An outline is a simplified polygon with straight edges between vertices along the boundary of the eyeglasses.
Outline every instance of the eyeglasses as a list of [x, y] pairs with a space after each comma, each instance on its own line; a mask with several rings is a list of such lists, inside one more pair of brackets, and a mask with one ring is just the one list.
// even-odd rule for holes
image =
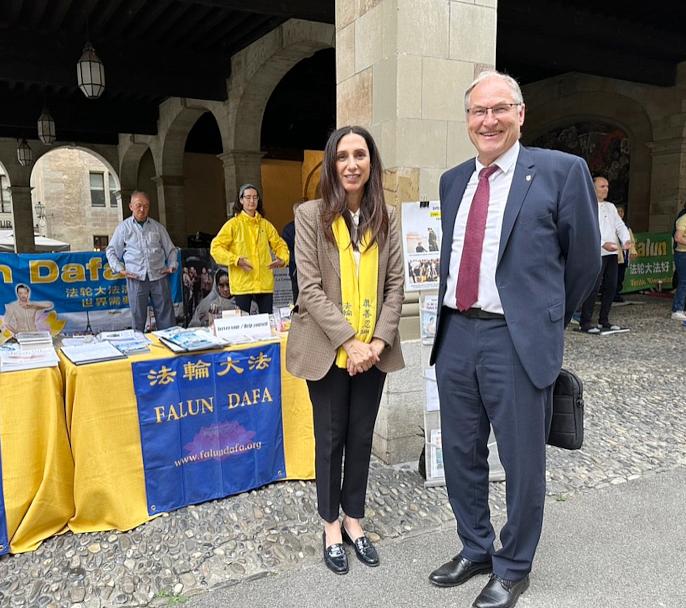
[[259, 200], [259, 196], [255, 195], [244, 195], [241, 197], [245, 200], [252, 201], [257, 201]]
[[504, 103], [491, 107], [485, 107], [477, 106], [467, 109], [468, 114], [476, 118], [484, 118], [490, 110], [494, 117], [498, 118], [506, 115], [510, 112], [511, 108], [522, 105], [521, 103]]

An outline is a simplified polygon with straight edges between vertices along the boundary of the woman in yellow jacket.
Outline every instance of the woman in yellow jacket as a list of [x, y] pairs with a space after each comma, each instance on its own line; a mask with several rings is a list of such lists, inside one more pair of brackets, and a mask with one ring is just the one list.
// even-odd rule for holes
[[[210, 250], [211, 255], [218, 264], [228, 267], [232, 292], [236, 303], [240, 309], [249, 313], [252, 300], [256, 301], [259, 313], [272, 313], [274, 282], [273, 269], [286, 266], [289, 260], [289, 253], [287, 245], [270, 222], [263, 217], [262, 200], [256, 187], [251, 184], [245, 184], [240, 187], [238, 200], [235, 207], [235, 216], [226, 222], [212, 242]], [[270, 249], [274, 251], [276, 259], [272, 260]]]

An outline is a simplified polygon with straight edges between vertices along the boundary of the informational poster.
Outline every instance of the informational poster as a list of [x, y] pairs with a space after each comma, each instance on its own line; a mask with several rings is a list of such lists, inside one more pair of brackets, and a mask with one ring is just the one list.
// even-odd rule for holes
[[430, 479], [444, 478], [444, 471], [442, 447], [441, 428], [432, 429], [430, 436], [430, 447], [429, 470], [427, 473], [427, 479], [432, 478]]
[[420, 328], [422, 344], [429, 345], [433, 344], [436, 331], [436, 327], [438, 304], [438, 296], [435, 294], [422, 294], [420, 296]]
[[[104, 252], [84, 252], [39, 253], [28, 254], [0, 253], [0, 318], [2, 337], [0, 341], [22, 331], [48, 331], [52, 334], [95, 333], [131, 327], [126, 281], [123, 275], [112, 272]], [[173, 301], [180, 307], [182, 299], [181, 272], [178, 268], [176, 273], [170, 276], [170, 287]]]
[[437, 290], [439, 281], [439, 268], [441, 237], [441, 214], [439, 201], [426, 201], [402, 203], [402, 235], [405, 265], [405, 290], [412, 291]]
[[671, 233], [636, 233], [634, 236], [637, 255], [630, 260], [625, 275], [623, 293], [628, 293], [651, 289], [659, 290], [672, 288], [673, 266], [673, 239]]
[[264, 344], [250, 348], [144, 361], [131, 364], [138, 409], [148, 509], [150, 515], [250, 490], [285, 477], [281, 395], [280, 344]]

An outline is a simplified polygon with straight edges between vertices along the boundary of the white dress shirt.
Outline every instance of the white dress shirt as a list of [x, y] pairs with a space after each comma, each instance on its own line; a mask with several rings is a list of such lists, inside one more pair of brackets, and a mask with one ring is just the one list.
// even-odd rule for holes
[[[509, 193], [520, 148], [518, 141], [512, 147], [493, 162], [500, 168], [489, 178], [490, 191], [488, 211], [483, 244], [479, 281], [478, 299], [474, 306], [489, 312], [504, 314], [495, 280], [495, 275], [499, 250], [502, 225], [505, 207]], [[443, 305], [456, 309], [456, 289], [468, 215], [478, 183], [478, 175], [485, 166], [476, 159], [476, 168], [467, 185], [456, 217], [453, 234], [452, 245], [446, 289]], [[446, 200], [441, 204], [447, 204]]]
[[606, 201], [602, 202], [599, 201], [598, 214], [601, 239], [601, 256], [612, 255], [617, 255], [617, 251], [609, 251], [603, 248], [602, 244], [607, 242], [616, 243], [619, 238], [620, 248], [628, 241], [632, 241], [628, 229], [620, 217], [614, 204]]

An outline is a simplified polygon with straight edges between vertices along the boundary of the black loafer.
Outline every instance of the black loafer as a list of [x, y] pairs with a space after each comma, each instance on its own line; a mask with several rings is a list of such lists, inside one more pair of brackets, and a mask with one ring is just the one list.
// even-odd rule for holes
[[492, 571], [492, 561], [474, 562], [464, 557], [460, 553], [451, 560], [432, 572], [429, 577], [430, 582], [435, 585], [441, 587], [450, 587], [460, 585], [464, 583], [475, 575], [489, 573]]
[[520, 596], [529, 586], [529, 575], [517, 581], [511, 581], [503, 579], [493, 574], [490, 579], [472, 605], [475, 608], [513, 608], [516, 604]]
[[353, 541], [343, 526], [341, 529], [343, 541], [353, 546], [357, 558], [364, 564], [371, 567], [375, 567], [379, 565], [379, 559], [378, 554], [373, 544], [364, 534]]
[[341, 575], [347, 574], [349, 570], [347, 557], [342, 543], [336, 543], [327, 547], [326, 542], [326, 534], [324, 531], [323, 536], [323, 548], [324, 562], [329, 569], [336, 574]]

